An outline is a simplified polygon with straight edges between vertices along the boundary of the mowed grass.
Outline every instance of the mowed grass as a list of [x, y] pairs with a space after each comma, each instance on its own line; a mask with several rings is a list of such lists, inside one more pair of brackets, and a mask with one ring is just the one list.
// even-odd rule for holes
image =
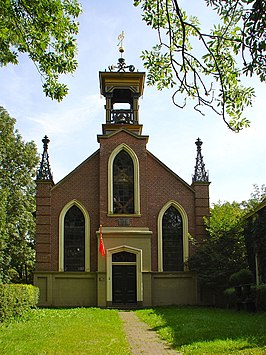
[[[24, 318], [5, 323], [0, 326], [0, 354], [113, 354], [117, 355], [130, 354], [129, 348], [120, 318], [117, 310], [107, 310], [95, 308], [77, 308], [75, 309], [39, 309], [30, 311]], [[244, 354], [266, 354], [266, 313], [251, 314], [243, 312], [195, 307], [159, 307], [154, 309], [136, 310], [137, 315], [178, 351], [184, 354]]]
[[106, 310], [94, 308], [77, 308], [75, 309], [39, 309], [30, 311], [24, 319], [10, 322], [2, 324], [0, 328], [0, 354], [86, 354], [130, 354], [129, 348], [117, 310]]
[[253, 314], [228, 310], [223, 310], [210, 308], [192, 307], [161, 307], [157, 308], [135, 311], [140, 319], [144, 321], [153, 329], [175, 349], [184, 354], [239, 354], [243, 355], [250, 354], [254, 354], [259, 355], [266, 354], [266, 313], [259, 313]]

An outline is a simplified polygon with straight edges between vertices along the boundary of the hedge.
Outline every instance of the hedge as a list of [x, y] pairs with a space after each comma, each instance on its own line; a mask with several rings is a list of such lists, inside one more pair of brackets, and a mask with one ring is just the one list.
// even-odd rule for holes
[[253, 283], [253, 275], [251, 271], [247, 269], [242, 269], [235, 273], [234, 273], [230, 276], [229, 281], [230, 286], [236, 286]]
[[237, 291], [238, 287], [233, 288], [229, 288], [224, 291], [224, 295], [227, 306], [231, 308], [232, 307], [236, 307], [238, 301], [246, 302], [247, 300], [251, 301], [255, 304], [256, 308], [257, 311], [261, 311], [265, 312], [266, 310], [266, 284], [262, 284], [255, 286], [255, 285], [250, 288], [250, 292], [246, 293], [244, 288], [248, 285], [243, 285], [239, 288], [241, 288], [241, 294], [239, 295]]
[[37, 306], [39, 295], [39, 289], [36, 287], [31, 285], [13, 284], [0, 284], [0, 320], [1, 322], [15, 316], [20, 316], [31, 308]]
[[266, 284], [262, 284], [258, 286], [256, 286], [256, 303], [257, 309], [258, 311], [262, 311], [266, 312]]

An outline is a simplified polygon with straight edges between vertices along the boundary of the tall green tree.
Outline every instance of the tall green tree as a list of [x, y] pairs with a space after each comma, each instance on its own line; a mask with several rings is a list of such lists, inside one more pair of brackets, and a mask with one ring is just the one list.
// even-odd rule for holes
[[140, 5], [143, 11], [143, 20], [158, 33], [158, 43], [150, 50], [143, 51], [142, 56], [144, 64], [148, 71], [148, 84], [157, 86], [159, 90], [166, 88], [175, 88], [172, 98], [175, 105], [182, 108], [186, 105], [186, 99], [191, 98], [195, 100], [195, 109], [203, 114], [203, 107], [209, 107], [222, 117], [227, 126], [234, 131], [238, 131], [244, 127], [249, 126], [250, 122], [243, 116], [245, 107], [250, 106], [254, 97], [254, 90], [243, 85], [241, 81], [243, 74], [250, 76], [256, 74], [263, 83], [266, 78], [266, 0], [205, 0], [206, 5], [217, 13], [217, 21], [209, 31], [203, 31], [198, 17], [188, 15], [181, 6], [181, 1], [175, 0], [134, 0], [135, 7]]
[[235, 202], [231, 203], [227, 202], [219, 202], [211, 208], [210, 219], [205, 218], [206, 228], [210, 237], [201, 245], [196, 245], [196, 253], [190, 258], [189, 263], [191, 270], [197, 271], [199, 279], [202, 284], [215, 290], [223, 289], [228, 287], [229, 278], [231, 274], [247, 267], [246, 249], [244, 235], [243, 236], [244, 228], [243, 219], [245, 212], [239, 203]]
[[36, 145], [32, 142], [24, 142], [21, 136], [15, 128], [15, 119], [11, 118], [4, 108], [0, 107], [0, 281], [5, 282], [16, 279], [27, 281], [29, 272], [33, 269], [35, 256], [34, 249], [35, 221], [34, 215], [35, 209], [35, 184], [33, 179], [36, 175], [36, 168], [39, 160]]
[[[213, 205], [210, 211], [210, 218], [204, 218], [207, 231], [208, 231], [208, 238], [201, 244], [195, 244], [195, 254], [189, 260], [189, 265], [191, 270], [197, 271], [199, 279], [205, 286], [218, 290], [223, 289], [229, 286], [229, 279], [230, 275], [243, 269], [248, 268], [248, 257], [247, 242], [244, 230], [247, 229], [246, 222], [246, 217], [247, 213], [252, 214], [264, 199], [266, 195], [266, 190], [265, 185], [259, 186], [255, 183], [249, 199], [240, 203], [236, 202], [219, 202]], [[265, 228], [259, 228], [256, 224], [260, 234], [265, 233]]]
[[258, 185], [254, 185], [254, 191], [251, 195], [248, 206], [247, 210], [247, 214], [245, 220], [245, 229], [244, 231], [247, 249], [249, 265], [255, 276], [256, 274], [256, 282], [266, 282], [266, 206], [266, 186], [262, 185], [260, 189]]
[[254, 211], [258, 206], [266, 197], [266, 185], [264, 184], [260, 186], [257, 184], [253, 184], [253, 190], [251, 194], [250, 193], [250, 198], [246, 201], [242, 201], [241, 205], [245, 210], [246, 213], [250, 213]]
[[60, 83], [58, 78], [62, 74], [73, 73], [77, 67], [77, 62], [75, 58], [77, 48], [75, 35], [76, 36], [78, 32], [78, 24], [77, 19], [81, 12], [81, 7], [78, 0], [2, 0], [0, 3], [0, 66], [4, 66], [9, 63], [18, 64], [19, 60], [19, 53], [26, 53], [34, 63], [41, 76], [43, 83], [43, 89], [46, 95], [53, 99], [61, 101], [68, 91], [66, 84]]

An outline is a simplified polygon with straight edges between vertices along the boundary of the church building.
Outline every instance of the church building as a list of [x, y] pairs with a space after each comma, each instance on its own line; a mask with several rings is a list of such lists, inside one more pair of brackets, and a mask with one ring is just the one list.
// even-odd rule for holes
[[40, 288], [39, 306], [59, 306], [138, 307], [165, 305], [200, 304], [199, 293], [196, 275], [188, 269], [187, 260], [193, 252], [192, 238], [200, 243], [206, 235], [203, 216], [209, 216], [209, 181], [201, 152], [202, 141], [198, 138], [196, 142], [196, 163], [191, 185], [186, 182], [151, 153], [147, 148], [148, 136], [143, 134], [139, 116], [139, 99], [143, 94], [145, 77], [145, 73], [136, 71], [134, 67], [126, 65], [125, 60], [121, 57], [117, 66], [99, 73], [100, 90], [105, 99], [105, 121], [102, 127], [102, 133], [97, 136], [99, 148], [58, 183], [54, 183], [49, 162], [48, 149], [49, 138], [45, 136], [43, 140], [43, 153], [36, 180], [36, 270], [34, 276], [34, 284]]

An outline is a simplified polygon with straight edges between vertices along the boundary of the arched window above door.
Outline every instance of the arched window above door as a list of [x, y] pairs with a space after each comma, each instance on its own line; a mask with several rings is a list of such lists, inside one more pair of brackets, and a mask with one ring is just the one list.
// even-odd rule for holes
[[130, 147], [125, 144], [120, 144], [111, 154], [108, 163], [108, 216], [119, 215], [140, 215], [140, 198], [139, 175], [139, 161], [134, 151]]
[[118, 214], [134, 214], [134, 169], [133, 162], [129, 154], [125, 150], [121, 150], [116, 156], [113, 163], [113, 213]]

